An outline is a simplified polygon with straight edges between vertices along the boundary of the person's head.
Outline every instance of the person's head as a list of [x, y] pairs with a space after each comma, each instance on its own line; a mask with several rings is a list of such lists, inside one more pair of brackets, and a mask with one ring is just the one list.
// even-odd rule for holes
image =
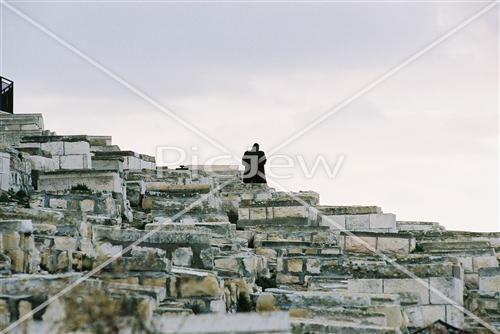
[[254, 143], [252, 147], [252, 151], [259, 151], [259, 145], [258, 143]]

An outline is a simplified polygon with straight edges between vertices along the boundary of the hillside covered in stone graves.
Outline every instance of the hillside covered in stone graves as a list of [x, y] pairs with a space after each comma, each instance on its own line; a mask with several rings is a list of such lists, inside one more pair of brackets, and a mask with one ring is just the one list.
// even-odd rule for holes
[[387, 213], [377, 206], [350, 206], [320, 205], [319, 194], [312, 191], [284, 193], [262, 184], [243, 184], [238, 166], [190, 166], [174, 169], [156, 166], [154, 157], [126, 150], [113, 143], [111, 137], [80, 134], [58, 135], [44, 128], [42, 114], [0, 114], [0, 333], [383, 333], [490, 333], [500, 330], [500, 270], [499, 265], [500, 233], [448, 231], [435, 222], [399, 221], [395, 213]]

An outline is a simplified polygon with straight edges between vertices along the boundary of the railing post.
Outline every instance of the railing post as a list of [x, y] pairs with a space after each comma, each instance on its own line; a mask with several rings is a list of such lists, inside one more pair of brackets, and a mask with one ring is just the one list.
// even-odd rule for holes
[[0, 76], [0, 110], [9, 113], [13, 114], [14, 92], [14, 82], [6, 78]]

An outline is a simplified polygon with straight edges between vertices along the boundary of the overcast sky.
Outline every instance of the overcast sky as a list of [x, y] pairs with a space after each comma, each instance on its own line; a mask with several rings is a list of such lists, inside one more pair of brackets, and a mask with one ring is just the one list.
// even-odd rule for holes
[[[254, 142], [259, 142], [263, 150], [268, 152], [318, 117], [429, 44], [484, 7], [487, 3], [98, 3], [10, 3], [19, 10], [151, 97], [231, 151], [240, 154]], [[498, 230], [498, 138], [499, 132], [498, 106], [498, 8], [494, 8], [399, 72], [276, 153], [289, 155], [297, 167], [278, 173], [294, 175], [289, 179], [276, 179], [285, 189], [318, 191], [324, 205], [362, 204], [379, 205], [386, 212], [394, 212], [400, 220], [438, 221], [449, 229]], [[112, 135], [114, 143], [125, 149], [155, 155], [159, 146], [178, 146], [196, 155], [201, 162], [222, 152], [163, 112], [4, 7], [2, 11], [2, 74], [16, 81], [15, 113], [43, 113], [46, 127], [61, 134]], [[333, 166], [342, 154], [346, 157], [335, 179], [320, 171], [311, 178], [305, 176], [298, 161], [302, 156], [310, 167], [318, 156], [323, 156]]]

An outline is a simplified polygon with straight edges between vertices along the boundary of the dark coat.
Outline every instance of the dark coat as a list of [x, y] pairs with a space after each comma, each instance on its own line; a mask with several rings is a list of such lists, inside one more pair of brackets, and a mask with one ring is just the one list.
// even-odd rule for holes
[[259, 150], [260, 151], [245, 151], [245, 152], [242, 158], [242, 162], [245, 168], [243, 175], [243, 183], [266, 183], [265, 171], [264, 166], [266, 162], [266, 157], [264, 152]]

